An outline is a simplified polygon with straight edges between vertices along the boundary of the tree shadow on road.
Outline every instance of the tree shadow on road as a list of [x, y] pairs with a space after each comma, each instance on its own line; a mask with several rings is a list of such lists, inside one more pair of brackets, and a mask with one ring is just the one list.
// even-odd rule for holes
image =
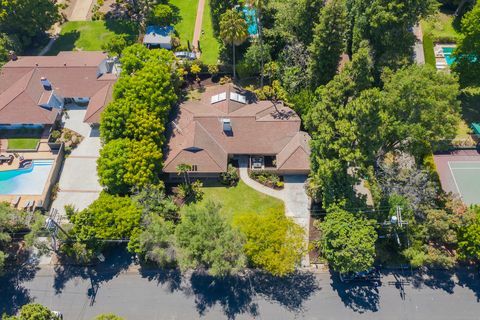
[[477, 299], [477, 302], [480, 302], [480, 279], [479, 272], [477, 267], [464, 267], [466, 268], [457, 269], [455, 273], [458, 279], [458, 285], [463, 286], [461, 287], [466, 287], [473, 291]]
[[91, 287], [88, 290], [87, 295], [90, 299], [90, 304], [94, 305], [96, 295], [102, 283], [105, 283], [117, 277], [122, 272], [127, 270], [132, 263], [134, 259], [132, 254], [128, 253], [124, 246], [114, 246], [105, 255], [105, 262], [99, 263], [93, 266], [83, 266], [63, 264], [55, 266], [54, 288], [56, 294], [61, 294], [67, 282], [75, 278], [89, 279], [91, 283]]
[[377, 312], [379, 308], [379, 292], [378, 288], [382, 284], [378, 282], [368, 282], [364, 281], [345, 283], [341, 281], [337, 274], [338, 273], [331, 272], [331, 285], [334, 291], [337, 291], [338, 295], [346, 307], [347, 307], [358, 313], [364, 313], [368, 311], [373, 312]]
[[158, 267], [146, 265], [142, 265], [139, 271], [142, 277], [148, 279], [148, 281], [156, 281], [158, 285], [166, 285], [169, 292], [173, 293], [174, 292], [181, 289], [182, 281], [182, 275], [180, 269], [176, 268], [158, 269]]
[[412, 276], [412, 284], [413, 288], [421, 288], [423, 285], [432, 289], [440, 289], [450, 294], [453, 294], [455, 285], [454, 274], [454, 270], [429, 269], [424, 270], [419, 270], [414, 272]]
[[186, 293], [194, 295], [197, 309], [201, 316], [205, 314], [207, 310], [219, 304], [228, 318], [233, 319], [240, 314], [248, 314], [253, 317], [259, 316], [258, 305], [254, 300], [256, 295], [260, 295], [268, 300], [276, 302], [290, 311], [295, 312], [301, 312], [303, 303], [313, 294], [319, 289], [314, 275], [309, 273], [296, 273], [292, 275], [284, 277], [275, 277], [264, 273], [254, 272], [249, 272], [243, 275], [228, 276], [220, 278], [211, 276], [202, 272], [194, 272], [190, 278], [191, 292], [186, 291]]
[[0, 277], [0, 317], [2, 313], [15, 314], [23, 305], [28, 303], [32, 300], [28, 289], [23, 286], [23, 282], [32, 280], [39, 269], [38, 263], [26, 263], [20, 266], [16, 265], [7, 269], [2, 277]]

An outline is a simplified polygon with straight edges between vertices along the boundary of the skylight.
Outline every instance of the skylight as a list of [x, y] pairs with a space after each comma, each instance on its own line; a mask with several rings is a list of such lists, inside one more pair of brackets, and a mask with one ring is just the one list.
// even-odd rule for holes
[[219, 102], [227, 100], [226, 99], [226, 92], [224, 92], [219, 94], [218, 94], [211, 97], [211, 104], [214, 104]]
[[236, 101], [242, 103], [242, 104], [246, 104], [246, 98], [245, 96], [234, 92], [230, 92], [230, 100]]

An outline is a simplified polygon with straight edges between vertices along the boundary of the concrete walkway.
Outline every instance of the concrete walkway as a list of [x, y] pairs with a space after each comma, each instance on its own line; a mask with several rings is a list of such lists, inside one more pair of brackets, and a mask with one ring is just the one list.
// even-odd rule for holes
[[423, 33], [420, 25], [418, 24], [414, 26], [413, 32], [417, 40], [416, 41], [414, 47], [414, 55], [416, 63], [420, 65], [424, 65], [425, 63], [425, 57], [423, 47]]
[[73, 9], [71, 16], [69, 17], [69, 21], [86, 21], [91, 7], [93, 2], [93, 0], [77, 0]]
[[[250, 178], [248, 174], [248, 157], [239, 157], [239, 165], [240, 177], [245, 184], [259, 192], [281, 200], [285, 203], [285, 212], [286, 216], [291, 218], [305, 230], [306, 243], [308, 243], [310, 220], [310, 200], [306, 193], [305, 186], [307, 175], [284, 175], [284, 190], [275, 190], [265, 186]], [[309, 257], [307, 253], [302, 260], [302, 267], [309, 267]]]
[[200, 58], [201, 54], [200, 50], [199, 49], [199, 42], [202, 32], [203, 16], [205, 4], [205, 0], [199, 0], [198, 4], [197, 11], [195, 26], [192, 44], [195, 48], [195, 52], [197, 56], [197, 58]]

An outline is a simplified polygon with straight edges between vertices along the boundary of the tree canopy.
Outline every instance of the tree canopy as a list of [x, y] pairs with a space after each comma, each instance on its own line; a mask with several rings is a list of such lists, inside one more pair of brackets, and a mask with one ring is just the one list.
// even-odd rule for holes
[[334, 270], [343, 273], [364, 271], [372, 267], [375, 259], [375, 243], [377, 239], [377, 234], [374, 227], [375, 221], [366, 220], [359, 214], [355, 215], [344, 210], [335, 207], [330, 209], [324, 221], [318, 225], [322, 234], [318, 244], [321, 248], [321, 250]]
[[477, 2], [473, 9], [464, 15], [461, 24], [461, 36], [457, 44], [457, 47], [454, 53], [455, 58], [455, 62], [453, 65], [453, 70], [459, 74], [460, 83], [463, 87], [470, 86], [480, 86], [480, 22], [480, 2]]
[[302, 228], [289, 218], [286, 217], [284, 212], [276, 210], [272, 210], [264, 213], [248, 213], [235, 217], [234, 223], [246, 237], [246, 241], [244, 248], [246, 254], [252, 266], [260, 268], [276, 276], [284, 276], [295, 271], [295, 268], [300, 265], [301, 259], [306, 252], [305, 235]]
[[5, 317], [2, 319], [9, 320], [59, 320], [58, 316], [55, 316], [53, 312], [46, 307], [40, 304], [36, 303], [30, 303], [22, 306], [18, 315], [18, 316]]
[[239, 232], [230, 225], [220, 214], [220, 205], [209, 202], [205, 205], [188, 206], [182, 214], [181, 222], [176, 229], [176, 239], [179, 258], [179, 264], [182, 269], [197, 268], [203, 268], [208, 269], [211, 274], [217, 276], [223, 276], [241, 269], [245, 266], [246, 259], [243, 253], [243, 239]]

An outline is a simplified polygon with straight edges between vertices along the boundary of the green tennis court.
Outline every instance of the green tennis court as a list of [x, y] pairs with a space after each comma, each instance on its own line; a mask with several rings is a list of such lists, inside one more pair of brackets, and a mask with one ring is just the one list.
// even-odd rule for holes
[[455, 185], [464, 202], [467, 204], [480, 204], [480, 162], [474, 161], [449, 161], [448, 164], [455, 183]]

